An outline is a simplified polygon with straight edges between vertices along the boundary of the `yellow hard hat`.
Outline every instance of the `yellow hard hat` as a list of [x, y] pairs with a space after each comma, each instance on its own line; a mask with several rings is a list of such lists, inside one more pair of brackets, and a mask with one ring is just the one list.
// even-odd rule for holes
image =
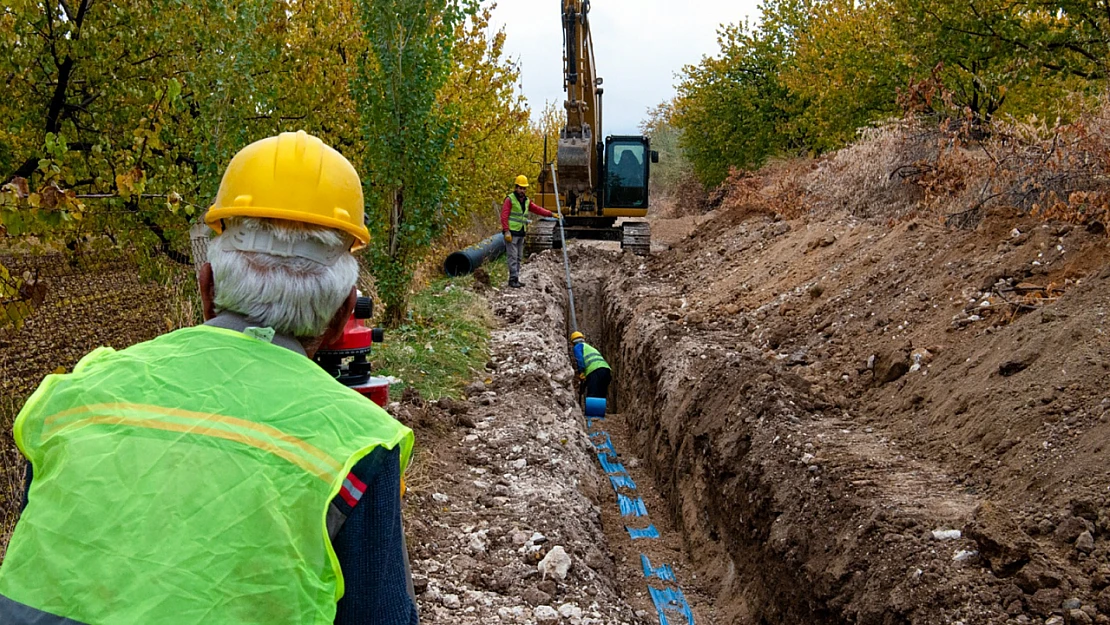
[[520, 175], [516, 177], [515, 182], [516, 186], [524, 187], [525, 188], [529, 187], [529, 182], [528, 178], [524, 175]]
[[251, 217], [281, 219], [318, 225], [346, 232], [356, 239], [351, 251], [365, 247], [369, 241], [369, 233], [364, 221], [364, 210], [361, 180], [351, 163], [338, 152], [317, 138], [302, 131], [261, 139], [240, 150], [229, 163], [213, 205], [206, 214], [205, 223], [219, 234], [224, 228], [221, 220], [232, 217]]
[[577, 332], [573, 332], [570, 336], [570, 341], [573, 342], [579, 340], [584, 340], [584, 335], [580, 332], [575, 331]]

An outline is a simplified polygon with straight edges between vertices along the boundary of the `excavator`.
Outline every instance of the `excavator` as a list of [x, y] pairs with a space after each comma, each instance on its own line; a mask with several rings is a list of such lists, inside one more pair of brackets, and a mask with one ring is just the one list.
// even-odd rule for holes
[[[651, 150], [649, 137], [640, 136], [603, 136], [602, 114], [603, 80], [597, 76], [589, 17], [590, 0], [560, 0], [564, 41], [564, 79], [566, 122], [560, 133], [556, 154], [556, 177], [546, 166], [549, 161], [547, 141], [544, 146], [544, 168], [538, 179], [539, 195], [532, 200], [552, 211], [561, 204], [564, 217], [563, 231], [567, 239], [619, 240], [622, 249], [646, 256], [650, 250], [650, 225], [644, 219], [648, 211], [650, 165], [658, 162], [658, 153]], [[529, 232], [526, 247], [533, 252], [562, 247], [562, 240], [554, 220], [540, 220]]]

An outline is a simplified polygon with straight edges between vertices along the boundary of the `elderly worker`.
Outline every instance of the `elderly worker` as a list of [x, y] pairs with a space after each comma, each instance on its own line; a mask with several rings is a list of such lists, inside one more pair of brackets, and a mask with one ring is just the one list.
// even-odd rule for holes
[[27, 502], [0, 571], [0, 624], [176, 625], [417, 623], [401, 526], [399, 483], [413, 447], [413, 434], [364, 397], [340, 384], [309, 359], [318, 348], [338, 335], [354, 304], [358, 264], [350, 252], [367, 244], [360, 179], [348, 160], [316, 138], [299, 131], [261, 140], [241, 150], [230, 163], [206, 221], [217, 232], [199, 276], [205, 325], [179, 330], [120, 351], [100, 347], [82, 359], [69, 375], [49, 375], [17, 417], [13, 436], [31, 465]]

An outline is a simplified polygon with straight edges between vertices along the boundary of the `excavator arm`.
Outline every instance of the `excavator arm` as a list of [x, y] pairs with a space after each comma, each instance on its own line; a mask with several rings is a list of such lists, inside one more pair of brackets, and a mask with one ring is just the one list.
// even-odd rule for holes
[[597, 142], [602, 135], [601, 120], [601, 81], [597, 77], [589, 18], [590, 0], [561, 0], [564, 41], [564, 88], [567, 95], [564, 105], [567, 122], [560, 135], [557, 156], [561, 188], [592, 204], [593, 194], [599, 185], [600, 175]]

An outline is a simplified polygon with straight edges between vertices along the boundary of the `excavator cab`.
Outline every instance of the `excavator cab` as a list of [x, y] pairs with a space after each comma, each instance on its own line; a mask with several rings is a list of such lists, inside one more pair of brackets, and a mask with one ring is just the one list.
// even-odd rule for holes
[[649, 189], [648, 184], [651, 162], [658, 162], [658, 155], [650, 150], [649, 140], [641, 136], [611, 136], [606, 139], [603, 193], [604, 193], [604, 207], [612, 209], [640, 209], [646, 212], [649, 204]]

